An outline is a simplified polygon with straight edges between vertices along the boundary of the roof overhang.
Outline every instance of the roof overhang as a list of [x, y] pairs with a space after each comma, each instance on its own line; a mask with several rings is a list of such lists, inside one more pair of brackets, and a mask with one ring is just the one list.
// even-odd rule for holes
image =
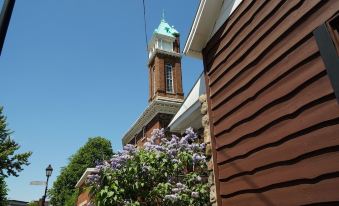
[[78, 181], [75, 187], [78, 188], [80, 188], [85, 182], [88, 176], [88, 175], [95, 174], [99, 172], [99, 170], [95, 168], [87, 168], [86, 170]]
[[179, 58], [182, 58], [182, 54], [174, 52], [167, 51], [162, 49], [156, 48], [155, 47], [154, 53], [153, 51], [150, 57], [149, 55], [148, 64], [149, 66], [153, 61], [157, 53], [158, 54], [162, 54], [171, 56]]
[[202, 115], [200, 110], [201, 106], [201, 104], [199, 101], [199, 97], [207, 92], [206, 91], [206, 90], [204, 78], [203, 73], [199, 78], [186, 98], [183, 103], [179, 110], [170, 123], [168, 127], [169, 127], [171, 132], [175, 132], [182, 133], [189, 127], [191, 127], [195, 129], [199, 129], [202, 125], [201, 121]]
[[213, 35], [228, 18], [238, 6], [242, 0], [201, 0], [193, 22], [191, 29], [184, 48], [183, 52], [185, 55], [197, 58], [202, 58], [202, 50]]
[[137, 120], [130, 128], [123, 137], [122, 140], [122, 144], [125, 145], [129, 143], [138, 133], [142, 131], [143, 127], [149, 123], [156, 115], [160, 113], [165, 114], [176, 114], [180, 107], [183, 101], [183, 100], [161, 97], [157, 97], [157, 99], [153, 100]]

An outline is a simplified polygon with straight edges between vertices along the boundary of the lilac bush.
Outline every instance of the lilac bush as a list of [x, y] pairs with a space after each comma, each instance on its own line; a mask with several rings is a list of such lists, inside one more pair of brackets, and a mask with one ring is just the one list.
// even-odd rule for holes
[[158, 129], [154, 130], [150, 139], [145, 143], [143, 148], [137, 148], [132, 145], [125, 145], [123, 151], [116, 153], [110, 160], [105, 161], [96, 167], [100, 170], [99, 174], [90, 176], [87, 181], [91, 187], [91, 192], [94, 204], [98, 206], [127, 205], [170, 205], [182, 206], [193, 205], [209, 205], [209, 188], [207, 182], [207, 170], [205, 153], [205, 144], [200, 144], [196, 134], [192, 128], [188, 128], [182, 138], [175, 135], [169, 137], [165, 137], [164, 129]]

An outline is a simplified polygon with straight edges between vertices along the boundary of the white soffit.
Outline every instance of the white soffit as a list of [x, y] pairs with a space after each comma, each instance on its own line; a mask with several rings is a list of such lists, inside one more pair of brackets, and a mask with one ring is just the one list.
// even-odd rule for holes
[[[177, 131], [181, 130], [180, 125], [190, 122], [191, 124], [195, 124], [196, 123], [191, 121], [196, 121], [201, 122], [201, 119], [192, 118], [200, 115], [200, 107], [199, 98], [201, 95], [206, 93], [205, 81], [204, 80], [204, 75], [202, 74], [199, 78], [190, 92], [182, 105], [179, 110], [173, 118], [169, 125], [170, 131]], [[194, 125], [190, 125], [188, 126], [192, 126]], [[198, 111], [198, 114], [194, 114], [197, 113]]]
[[233, 12], [239, 5], [243, 0], [201, 0], [195, 18], [185, 45], [183, 53], [188, 56], [202, 59], [202, 50], [213, 35], [223, 24]]
[[95, 168], [87, 168], [86, 170], [81, 177], [75, 186], [76, 188], [80, 188], [85, 182], [88, 176], [89, 175], [94, 174], [99, 172], [99, 170]]
[[243, 0], [224, 0], [223, 4], [220, 11], [219, 12], [219, 17], [218, 17], [216, 22], [215, 22], [213, 30], [209, 38], [210, 39], [218, 30], [229, 17], [234, 11], [242, 1]]

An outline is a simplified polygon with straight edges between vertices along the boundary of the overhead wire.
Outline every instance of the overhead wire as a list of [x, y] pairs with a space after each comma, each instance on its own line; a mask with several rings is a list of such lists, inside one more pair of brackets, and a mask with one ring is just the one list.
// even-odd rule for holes
[[144, 23], [144, 30], [145, 36], [146, 48], [147, 53], [148, 51], [148, 44], [147, 29], [147, 24], [146, 15], [146, 11], [145, 0], [141, 1], [143, 2], [143, 9]]

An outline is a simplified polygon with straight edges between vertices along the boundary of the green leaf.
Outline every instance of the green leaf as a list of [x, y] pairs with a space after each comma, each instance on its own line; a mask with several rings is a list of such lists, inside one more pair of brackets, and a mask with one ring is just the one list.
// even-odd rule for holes
[[107, 197], [112, 197], [114, 194], [114, 192], [110, 191], [107, 193]]

